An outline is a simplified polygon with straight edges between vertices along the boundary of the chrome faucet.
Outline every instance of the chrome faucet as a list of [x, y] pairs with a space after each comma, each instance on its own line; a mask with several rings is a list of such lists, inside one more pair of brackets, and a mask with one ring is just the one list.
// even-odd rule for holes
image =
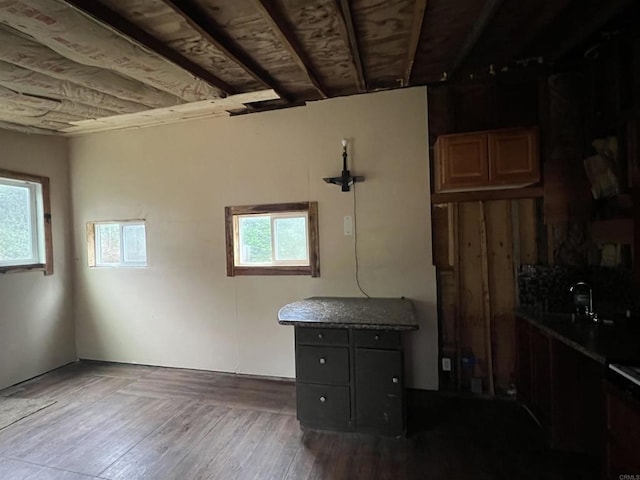
[[594, 322], [598, 322], [598, 316], [593, 309], [593, 300], [592, 289], [589, 284], [582, 282], [578, 282], [569, 287], [569, 292], [573, 294], [573, 301], [577, 314], [586, 317]]

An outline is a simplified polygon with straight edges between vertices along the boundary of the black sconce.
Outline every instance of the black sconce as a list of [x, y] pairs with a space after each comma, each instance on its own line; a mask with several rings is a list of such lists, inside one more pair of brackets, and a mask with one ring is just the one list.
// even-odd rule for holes
[[345, 139], [342, 140], [343, 151], [342, 155], [343, 159], [343, 167], [342, 171], [341, 176], [337, 177], [329, 177], [322, 179], [327, 183], [333, 184], [341, 186], [341, 192], [350, 192], [350, 186], [356, 182], [364, 182], [364, 176], [351, 176], [350, 172], [347, 168], [347, 149], [348, 141]]

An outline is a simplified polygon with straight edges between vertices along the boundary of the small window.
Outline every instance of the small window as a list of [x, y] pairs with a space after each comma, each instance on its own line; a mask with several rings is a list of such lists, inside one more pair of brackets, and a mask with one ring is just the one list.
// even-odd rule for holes
[[227, 272], [229, 276], [240, 275], [304, 275], [319, 276], [317, 210], [317, 202], [302, 202], [298, 203], [226, 207], [227, 257]]
[[147, 266], [145, 222], [139, 220], [118, 222], [114, 221], [104, 222], [90, 222], [87, 226], [89, 267], [140, 267]]
[[49, 208], [49, 178], [0, 170], [0, 271], [39, 269], [44, 270], [46, 274], [53, 274], [51, 232], [51, 226]]

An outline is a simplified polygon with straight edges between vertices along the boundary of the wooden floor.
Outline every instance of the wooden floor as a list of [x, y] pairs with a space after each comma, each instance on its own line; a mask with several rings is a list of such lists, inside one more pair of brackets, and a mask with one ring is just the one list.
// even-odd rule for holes
[[431, 394], [410, 402], [410, 436], [403, 440], [355, 434], [301, 432], [295, 417], [295, 396], [293, 383], [249, 378], [207, 372], [82, 361], [0, 392], [2, 396], [56, 400], [55, 404], [0, 431], [0, 480], [87, 480], [92, 478], [125, 480], [266, 479], [519, 479], [598, 479], [597, 470], [580, 459], [551, 453], [544, 449], [540, 433], [528, 416], [514, 402], [458, 399]]

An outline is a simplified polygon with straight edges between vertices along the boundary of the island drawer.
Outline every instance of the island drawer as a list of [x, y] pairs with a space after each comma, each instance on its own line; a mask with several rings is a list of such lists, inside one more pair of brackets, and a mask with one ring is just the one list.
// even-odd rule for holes
[[399, 348], [402, 346], [401, 339], [401, 335], [399, 331], [391, 330], [355, 330], [354, 334], [355, 344], [356, 347], [374, 348]]
[[348, 385], [350, 380], [349, 369], [349, 349], [344, 347], [303, 346], [299, 344], [296, 349], [296, 377], [298, 382], [319, 383], [337, 385]]
[[328, 427], [334, 427], [343, 429], [347, 429], [350, 424], [351, 413], [350, 408], [350, 396], [349, 387], [345, 386], [335, 386], [304, 384], [298, 383], [296, 388], [297, 406], [297, 416], [300, 421], [311, 426]]
[[297, 327], [295, 328], [296, 344], [321, 345], [348, 345], [349, 343], [348, 329], [329, 328]]

